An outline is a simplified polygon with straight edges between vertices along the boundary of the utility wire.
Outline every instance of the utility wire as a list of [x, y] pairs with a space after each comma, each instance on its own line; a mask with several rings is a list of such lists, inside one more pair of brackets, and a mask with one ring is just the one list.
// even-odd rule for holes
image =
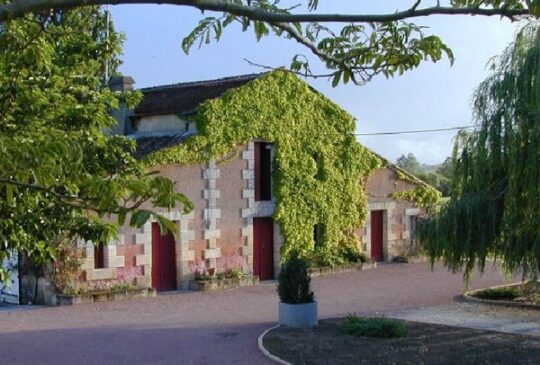
[[424, 133], [435, 132], [455, 130], [460, 130], [473, 128], [477, 128], [479, 126], [462, 126], [460, 127], [453, 127], [434, 129], [419, 130], [403, 131], [384, 132], [366, 133], [356, 133], [353, 135], [358, 136], [366, 136], [387, 135], [410, 134], [419, 133]]

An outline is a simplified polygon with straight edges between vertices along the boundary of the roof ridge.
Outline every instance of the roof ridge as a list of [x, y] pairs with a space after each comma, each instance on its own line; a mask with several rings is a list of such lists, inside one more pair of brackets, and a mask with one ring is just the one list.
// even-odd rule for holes
[[362, 145], [365, 148], [378, 158], [387, 163], [387, 167], [394, 170], [404, 174], [412, 179], [416, 182], [421, 184], [435, 189], [438, 190], [438, 189], [406, 170], [398, 166], [394, 163], [388, 159], [384, 157], [378, 153]]
[[147, 92], [152, 91], [172, 89], [178, 87], [194, 86], [207, 85], [224, 82], [231, 81], [239, 81], [253, 79], [260, 77], [270, 72], [266, 71], [266, 72], [240, 75], [223, 77], [215, 79], [195, 81], [183, 82], [171, 84], [152, 86], [138, 89], [138, 91]]

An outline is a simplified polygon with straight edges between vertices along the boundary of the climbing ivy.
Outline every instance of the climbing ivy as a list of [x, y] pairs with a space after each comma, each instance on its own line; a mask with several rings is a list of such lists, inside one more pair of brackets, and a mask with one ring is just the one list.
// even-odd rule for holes
[[440, 199], [440, 193], [436, 189], [424, 186], [418, 186], [413, 189], [404, 191], [390, 193], [390, 198], [397, 200], [404, 200], [411, 201], [415, 203], [419, 206], [423, 208], [430, 208], [434, 206]]
[[436, 203], [441, 199], [441, 194], [438, 190], [422, 181], [421, 180], [399, 170], [396, 170], [396, 175], [399, 180], [404, 181], [415, 186], [414, 189], [403, 191], [391, 192], [390, 197], [397, 200], [406, 200], [411, 201], [424, 208], [429, 208], [434, 207]]
[[188, 164], [226, 158], [239, 151], [239, 147], [257, 138], [275, 144], [275, 155], [273, 177], [273, 187], [276, 200], [275, 221], [279, 224], [284, 241], [281, 257], [284, 261], [294, 249], [305, 255], [314, 252], [313, 232], [316, 224], [323, 225], [320, 253], [337, 259], [352, 247], [359, 247], [354, 230], [362, 225], [366, 216], [367, 196], [363, 182], [370, 173], [380, 165], [381, 161], [357, 141], [354, 135], [355, 123], [353, 117], [290, 73], [282, 69], [267, 74], [241, 87], [229, 91], [219, 98], [206, 101], [199, 106], [193, 118], [199, 133], [189, 138], [185, 143], [153, 153], [146, 158], [147, 165], [174, 164]]

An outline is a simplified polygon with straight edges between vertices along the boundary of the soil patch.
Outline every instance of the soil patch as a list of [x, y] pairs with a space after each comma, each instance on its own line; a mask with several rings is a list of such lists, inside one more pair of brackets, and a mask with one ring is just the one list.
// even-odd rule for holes
[[339, 328], [340, 319], [321, 320], [318, 327], [313, 329], [300, 329], [278, 328], [268, 333], [264, 338], [264, 346], [273, 354], [293, 364], [311, 364], [315, 365], [330, 364], [393, 364], [397, 365], [438, 364], [506, 364], [510, 365], [526, 364], [535, 365], [539, 363], [540, 355], [540, 337], [510, 334], [497, 332], [414, 322], [402, 321], [408, 328], [408, 338], [383, 339], [351, 336], [343, 334]]

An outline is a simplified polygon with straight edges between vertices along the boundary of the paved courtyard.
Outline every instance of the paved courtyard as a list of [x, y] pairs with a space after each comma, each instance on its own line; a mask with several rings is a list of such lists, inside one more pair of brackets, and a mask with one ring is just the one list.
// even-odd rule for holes
[[[0, 310], [0, 364], [77, 364], [270, 364], [257, 350], [257, 335], [276, 322], [278, 299], [273, 281], [256, 286], [218, 292], [161, 294], [157, 298], [120, 302], [100, 303], [70, 307], [40, 308], [32, 310]], [[342, 316], [349, 313], [368, 314], [413, 310], [425, 307], [438, 307], [451, 304], [464, 288], [461, 274], [453, 274], [438, 265], [433, 272], [426, 263], [383, 265], [376, 269], [312, 279], [322, 318]], [[482, 287], [503, 283], [502, 276], [494, 270], [487, 269], [485, 275], [474, 278], [473, 287]]]
[[515, 307], [509, 307], [462, 302], [426, 308], [399, 311], [386, 314], [390, 317], [413, 321], [479, 329], [490, 330], [509, 333], [533, 335], [540, 336], [540, 311]]

